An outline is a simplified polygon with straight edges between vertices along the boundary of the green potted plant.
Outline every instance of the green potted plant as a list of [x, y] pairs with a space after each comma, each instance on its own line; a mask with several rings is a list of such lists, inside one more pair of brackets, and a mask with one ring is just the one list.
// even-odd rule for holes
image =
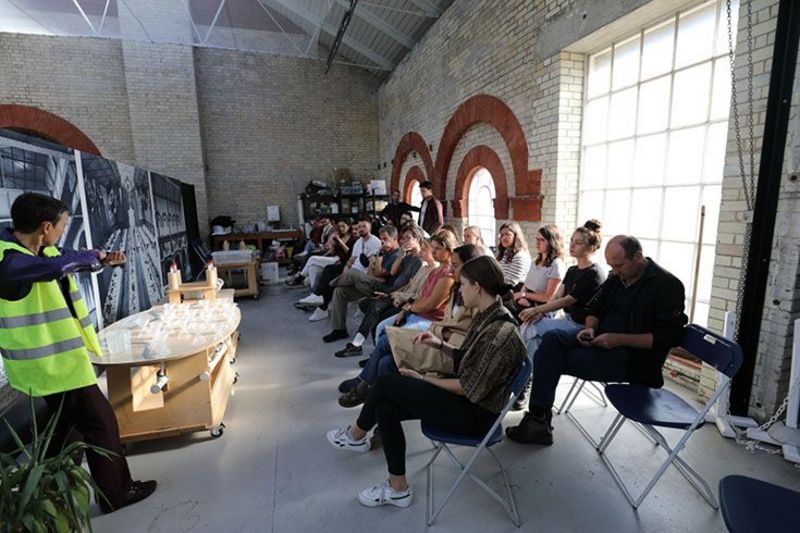
[[33, 400], [30, 400], [32, 427], [31, 442], [26, 445], [7, 420], [3, 420], [15, 444], [15, 448], [9, 452], [0, 452], [0, 532], [7, 533], [26, 531], [38, 533], [92, 531], [89, 514], [90, 500], [90, 489], [94, 490], [97, 498], [104, 498], [91, 476], [74, 459], [89, 449], [107, 457], [113, 455], [110, 451], [81, 442], [73, 442], [54, 453], [49, 453], [60, 410], [50, 419], [40, 432], [37, 425]]

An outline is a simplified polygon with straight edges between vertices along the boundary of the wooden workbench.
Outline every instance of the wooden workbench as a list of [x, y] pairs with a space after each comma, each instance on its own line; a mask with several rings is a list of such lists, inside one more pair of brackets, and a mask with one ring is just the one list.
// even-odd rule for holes
[[[249, 296], [258, 299], [260, 295], [259, 278], [258, 269], [259, 263], [258, 259], [254, 259], [246, 262], [226, 263], [216, 263], [216, 267], [220, 278], [224, 279], [227, 287], [234, 289], [234, 297]], [[243, 288], [232, 287], [230, 272], [234, 270], [243, 270], [245, 275], [247, 286]]]
[[234, 249], [240, 241], [250, 242], [254, 242], [260, 254], [266, 248], [268, 248], [272, 240], [291, 239], [303, 239], [304, 235], [302, 231], [298, 229], [296, 230], [276, 230], [263, 232], [247, 233], [236, 233], [220, 235], [211, 235], [212, 247], [215, 251], [223, 249], [223, 242], [227, 240]]
[[[100, 331], [99, 336], [104, 356], [92, 362], [106, 368], [109, 399], [119, 424], [120, 436], [123, 441], [150, 439], [207, 430], [215, 437], [221, 436], [224, 428], [223, 417], [236, 375], [232, 367], [238, 342], [238, 327], [241, 317], [238, 307], [230, 300], [198, 301], [176, 305], [169, 304], [127, 317]], [[151, 391], [160, 370], [167, 376], [168, 382], [161, 390]]]

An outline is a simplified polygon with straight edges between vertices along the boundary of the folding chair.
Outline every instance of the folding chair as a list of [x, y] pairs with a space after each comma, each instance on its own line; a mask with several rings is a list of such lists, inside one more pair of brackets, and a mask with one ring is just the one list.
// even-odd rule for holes
[[[502, 421], [516, 399], [521, 393], [531, 373], [532, 366], [530, 360], [526, 357], [520, 369], [509, 387], [510, 398], [490, 429], [483, 438], [467, 437], [452, 434], [425, 424], [421, 424], [422, 433], [433, 442], [435, 451], [425, 467], [427, 471], [427, 524], [431, 525], [449, 501], [462, 481], [467, 475], [502, 505], [516, 526], [520, 527], [520, 522], [506, 469], [499, 460], [491, 447], [502, 441], [503, 437]], [[460, 468], [461, 472], [439, 508], [433, 513], [433, 464], [443, 449]], [[484, 449], [488, 451], [500, 469], [508, 496], [508, 501], [499, 495], [484, 482], [469, 471], [475, 462], [478, 456]], [[472, 447], [476, 449], [467, 462], [463, 464], [454, 454], [447, 444]]]
[[[637, 508], [666, 470], [672, 463], [713, 508], [718, 508], [714, 495], [705, 480], [679, 456], [694, 431], [705, 423], [705, 416], [720, 396], [730, 384], [730, 380], [742, 363], [742, 351], [738, 344], [692, 323], [685, 328], [682, 347], [720, 372], [725, 381], [699, 411], [673, 392], [663, 389], [655, 389], [633, 384], [610, 384], [605, 387], [605, 395], [619, 413], [596, 448], [607, 468], [633, 508]], [[669, 454], [667, 458], [639, 496], [635, 500], [605, 453], [609, 445], [627, 419], [640, 424], [643, 430]], [[656, 427], [671, 428], [685, 431], [673, 450]]]
[[800, 493], [774, 484], [739, 475], [731, 475], [723, 478], [719, 484], [719, 494], [722, 516], [729, 531], [733, 533], [759, 533], [763, 532], [778, 533], [796, 533], [800, 527]]

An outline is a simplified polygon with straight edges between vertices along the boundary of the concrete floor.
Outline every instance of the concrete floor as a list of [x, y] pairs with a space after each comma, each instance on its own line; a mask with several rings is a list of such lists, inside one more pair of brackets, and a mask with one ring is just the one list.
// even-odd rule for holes
[[[242, 532], [341, 532], [364, 531], [402, 532], [425, 531], [425, 476], [422, 470], [431, 446], [422, 436], [417, 422], [406, 422], [410, 481], [415, 490], [415, 502], [409, 509], [361, 507], [355, 498], [359, 490], [386, 478], [383, 453], [353, 454], [335, 450], [325, 441], [326, 430], [350, 423], [358, 412], [338, 407], [336, 386], [342, 379], [355, 375], [356, 358], [338, 359], [332, 356], [346, 341], [325, 345], [320, 338], [331, 329], [328, 322], [309, 323], [305, 314], [290, 307], [304, 292], [269, 286], [258, 301], [240, 300], [243, 316], [237, 366], [241, 376], [225, 417], [227, 428], [221, 439], [210, 439], [207, 433], [133, 444], [129, 448], [130, 467], [136, 479], [158, 479], [159, 489], [149, 500], [93, 520], [94, 530], [102, 533], [211, 531]], [[632, 510], [592, 448], [569, 420], [557, 416], [554, 447], [526, 447], [506, 440], [494, 448], [509, 470], [524, 531], [550, 532], [573, 531], [726, 531], [721, 515], [710, 507], [673, 468], [668, 471], [637, 512]], [[800, 470], [780, 458], [761, 453], [754, 455], [718, 434], [714, 426], [706, 426], [695, 434], [683, 455], [715, 489], [720, 478], [730, 473], [744, 474], [800, 489]], [[499, 505], [468, 479], [430, 530], [498, 532], [516, 530]], [[664, 455], [628, 425], [621, 431], [610, 452], [625, 480], [641, 480], [656, 469]], [[603, 433], [615, 412], [584, 402], [573, 410], [596, 435]], [[456, 473], [444, 456], [436, 473], [439, 499]], [[477, 465], [492, 486], [499, 488], [499, 476], [492, 476], [488, 457]], [[515, 424], [521, 414], [511, 414], [507, 423]], [[566, 379], [559, 392], [566, 394]]]

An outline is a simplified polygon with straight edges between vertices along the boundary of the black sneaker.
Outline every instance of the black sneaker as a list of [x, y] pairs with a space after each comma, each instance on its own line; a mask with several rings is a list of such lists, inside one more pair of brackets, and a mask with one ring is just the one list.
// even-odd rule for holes
[[516, 442], [526, 444], [537, 444], [549, 446], [553, 444], [553, 429], [549, 421], [537, 418], [529, 412], [524, 415], [522, 420], [518, 426], [506, 428], [506, 434], [508, 438]]
[[335, 357], [343, 358], [362, 355], [362, 349], [360, 346], [356, 347], [351, 343], [347, 343], [345, 348], [335, 353]]
[[339, 405], [345, 408], [350, 408], [359, 406], [365, 401], [369, 393], [370, 387], [366, 382], [359, 380], [359, 384], [350, 391], [340, 396], [338, 400]]
[[339, 384], [338, 389], [340, 393], [346, 393], [353, 389], [357, 385], [361, 378], [356, 377], [354, 378], [345, 380]]
[[304, 287], [304, 276], [297, 275], [290, 278], [284, 282], [287, 287], [294, 288], [299, 288]]
[[358, 361], [358, 366], [361, 368], [365, 368], [365, 367], [369, 361], [369, 358], [365, 358]]
[[133, 481], [127, 490], [122, 494], [120, 503], [116, 504], [112, 504], [101, 497], [99, 504], [101, 511], [105, 514], [113, 512], [119, 509], [138, 502], [148, 497], [156, 490], [157, 483], [154, 479], [149, 481]]
[[346, 329], [338, 329], [332, 331], [327, 335], [323, 336], [323, 341], [327, 343], [333, 342], [350, 337]]

